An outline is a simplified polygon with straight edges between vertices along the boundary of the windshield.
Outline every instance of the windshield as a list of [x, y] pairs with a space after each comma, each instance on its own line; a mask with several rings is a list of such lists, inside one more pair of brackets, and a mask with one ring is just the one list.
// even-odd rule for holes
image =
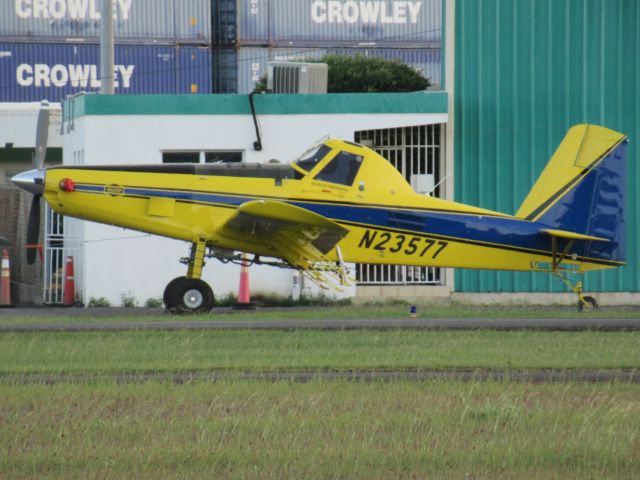
[[362, 163], [363, 158], [362, 156], [343, 151], [340, 151], [315, 177], [315, 179], [328, 182], [335, 183], [347, 186], [351, 186], [353, 183]]
[[296, 165], [301, 169], [308, 173], [330, 152], [331, 148], [324, 144], [316, 145], [311, 148], [305, 152], [293, 162]]

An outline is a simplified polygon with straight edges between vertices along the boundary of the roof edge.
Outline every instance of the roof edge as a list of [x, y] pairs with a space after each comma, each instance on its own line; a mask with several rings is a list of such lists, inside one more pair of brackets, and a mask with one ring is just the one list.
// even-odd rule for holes
[[[343, 114], [393, 114], [428, 113], [447, 113], [447, 93], [443, 92], [377, 93], [292, 94], [262, 94], [253, 96], [257, 113], [261, 115]], [[200, 95], [106, 95], [90, 94], [72, 97], [64, 102], [65, 119], [93, 115], [251, 115], [248, 95], [224, 94]]]

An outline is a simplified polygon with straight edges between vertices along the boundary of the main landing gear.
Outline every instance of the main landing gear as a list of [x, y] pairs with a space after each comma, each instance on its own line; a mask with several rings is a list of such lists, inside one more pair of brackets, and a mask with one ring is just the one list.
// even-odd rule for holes
[[214, 300], [214, 295], [209, 285], [200, 278], [204, 262], [206, 243], [206, 239], [200, 236], [192, 245], [190, 255], [188, 261], [188, 268], [187, 275], [175, 278], [166, 287], [163, 296], [163, 300], [166, 310], [173, 314], [204, 313], [209, 312], [213, 306]]

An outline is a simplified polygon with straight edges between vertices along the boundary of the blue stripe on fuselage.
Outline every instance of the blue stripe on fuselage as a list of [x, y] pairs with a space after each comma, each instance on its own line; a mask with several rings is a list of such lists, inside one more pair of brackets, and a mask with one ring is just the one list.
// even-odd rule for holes
[[[303, 208], [338, 222], [357, 224], [365, 227], [389, 229], [447, 238], [469, 243], [488, 244], [515, 249], [531, 250], [541, 252], [551, 252], [551, 237], [545, 234], [538, 233], [548, 225], [519, 219], [456, 213], [449, 213], [403, 209], [390, 209], [378, 207], [332, 203], [321, 203], [280, 199], [272, 199]], [[261, 199], [258, 197], [239, 196], [217, 193], [209, 193], [193, 191], [157, 189], [137, 187], [125, 187], [122, 194], [145, 197], [157, 197], [172, 198], [176, 200], [237, 207], [249, 201]], [[76, 186], [76, 190], [97, 193], [104, 193], [104, 186], [80, 184]], [[585, 249], [585, 242], [577, 241], [571, 251], [581, 256]], [[561, 252], [566, 245], [566, 241], [558, 238], [558, 248]]]
[[178, 200], [234, 206], [239, 206], [248, 201], [255, 200], [258, 198], [237, 197], [232, 195], [218, 194], [213, 194], [201, 192], [172, 190], [152, 190], [141, 188], [126, 187], [124, 195], [149, 196], [158, 196], [168, 198], [172, 198]]
[[[538, 233], [547, 226], [542, 224], [519, 219], [476, 215], [412, 210], [391, 210], [361, 206], [322, 204], [299, 202], [289, 202], [294, 205], [307, 209], [338, 222], [355, 223], [396, 230], [401, 230], [483, 244], [493, 244], [506, 247], [547, 252], [551, 252], [551, 237], [545, 234]], [[584, 242], [577, 242], [571, 251], [578, 252], [582, 251]], [[565, 240], [559, 239], [557, 248], [562, 249], [566, 246]]]
[[[219, 194], [212, 194], [194, 191], [154, 189], [137, 187], [124, 187], [123, 192], [118, 195], [148, 197], [155, 197], [170, 198], [178, 200], [211, 204], [234, 206], [239, 206], [248, 201], [257, 199], [258, 198], [236, 197], [231, 195]], [[105, 185], [98, 185], [76, 184], [76, 191], [95, 193], [105, 193]]]

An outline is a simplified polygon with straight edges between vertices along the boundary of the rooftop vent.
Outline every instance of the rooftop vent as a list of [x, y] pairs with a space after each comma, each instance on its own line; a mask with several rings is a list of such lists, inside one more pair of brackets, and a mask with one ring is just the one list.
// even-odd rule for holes
[[286, 93], [315, 94], [327, 93], [328, 73], [328, 65], [323, 63], [281, 62], [269, 62], [268, 67], [268, 82], [267, 89], [274, 93]]

